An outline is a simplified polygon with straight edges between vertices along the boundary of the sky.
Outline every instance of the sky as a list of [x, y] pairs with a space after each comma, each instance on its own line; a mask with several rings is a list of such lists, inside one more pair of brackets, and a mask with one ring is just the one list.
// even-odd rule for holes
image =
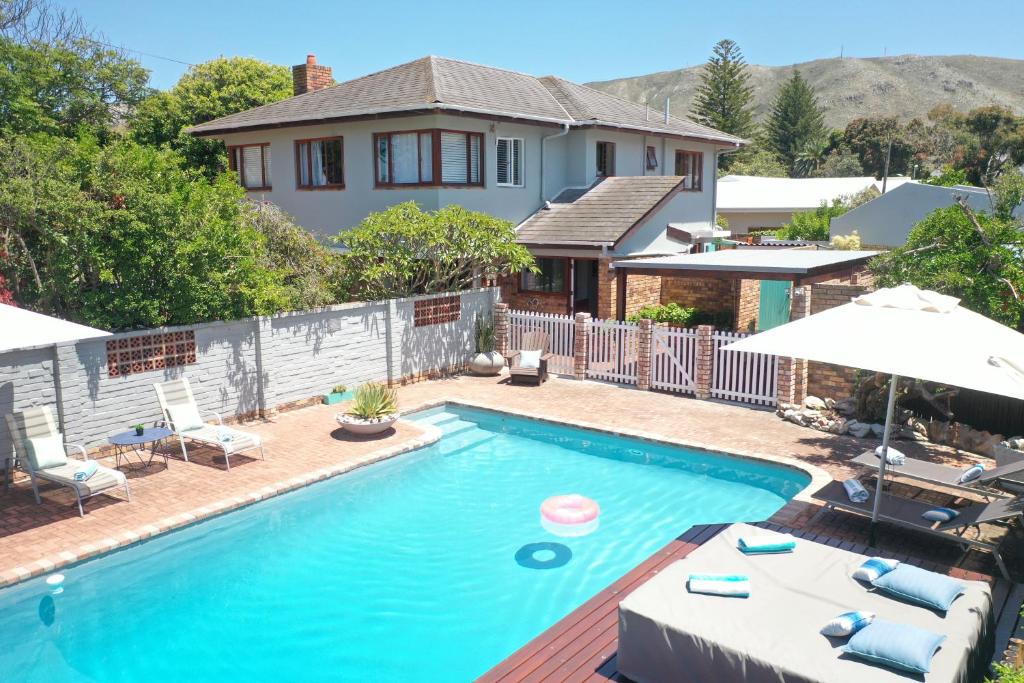
[[126, 49], [152, 72], [151, 85], [165, 90], [174, 84], [190, 64], [222, 56], [249, 56], [288, 66], [303, 62], [307, 53], [315, 53], [319, 63], [331, 66], [335, 80], [342, 81], [431, 54], [541, 75], [553, 74], [581, 83], [676, 69], [703, 63], [719, 38], [737, 40], [750, 64], [783, 65], [841, 55], [863, 57], [904, 54], [969, 54], [1024, 59], [1020, 28], [1024, 23], [1024, 0], [988, 0], [976, 4], [991, 21], [982, 21], [961, 0], [715, 0], [711, 2], [643, 0], [461, 2], [434, 0], [301, 0], [250, 0], [244, 3], [215, 0], [53, 0], [58, 4], [77, 10], [87, 24], [101, 32], [109, 42]]

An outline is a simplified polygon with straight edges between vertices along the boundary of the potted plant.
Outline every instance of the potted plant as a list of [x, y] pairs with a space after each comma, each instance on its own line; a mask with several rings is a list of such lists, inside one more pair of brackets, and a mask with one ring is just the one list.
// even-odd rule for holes
[[132, 426], [137, 436], [144, 436], [145, 427], [143, 423], [139, 423]]
[[470, 369], [474, 374], [484, 376], [497, 376], [505, 365], [505, 360], [501, 354], [495, 350], [495, 331], [493, 319], [488, 317], [486, 318], [478, 318], [476, 324], [476, 341], [477, 353], [471, 360], [469, 364]]
[[355, 434], [364, 435], [376, 434], [391, 428], [398, 418], [397, 393], [393, 388], [379, 383], [370, 382], [360, 386], [355, 390], [352, 403], [347, 413], [339, 413], [335, 417], [345, 430]]
[[350, 398], [352, 398], [345, 384], [338, 384], [328, 393], [323, 395], [322, 399], [322, 403], [326, 405], [333, 405]]

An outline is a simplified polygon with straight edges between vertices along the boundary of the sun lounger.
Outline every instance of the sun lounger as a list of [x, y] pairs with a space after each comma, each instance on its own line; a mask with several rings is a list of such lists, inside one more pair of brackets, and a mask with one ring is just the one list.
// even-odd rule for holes
[[[991, 489], [1007, 476], [1024, 473], [1024, 461], [986, 470], [977, 478], [965, 483], [960, 482], [964, 469], [907, 457], [902, 465], [886, 464], [886, 475], [930, 483], [959, 491], [968, 491], [988, 497], [1011, 497], [1012, 494]], [[852, 463], [877, 470], [880, 460], [872, 451], [867, 451], [852, 459]]]
[[[880, 502], [878, 519], [894, 525], [941, 537], [960, 544], [966, 549], [974, 548], [991, 552], [1003, 576], [1009, 578], [998, 544], [980, 539], [980, 524], [1003, 524], [1020, 517], [1024, 511], [1024, 497], [1010, 498], [1001, 498], [985, 503], [974, 503], [958, 509], [959, 515], [947, 523], [932, 522], [921, 517], [922, 513], [936, 508], [934, 504], [893, 495], [884, 494]], [[838, 509], [869, 517], [872, 513], [875, 491], [869, 487], [872, 494], [868, 501], [861, 503], [850, 502], [841, 482], [832, 481], [811, 496], [825, 503], [827, 508]], [[965, 534], [973, 528], [979, 537], [969, 538]]]
[[[910, 680], [931, 683], [964, 683], [981, 679], [990, 661], [995, 639], [992, 594], [986, 582], [964, 581], [967, 589], [944, 614], [890, 598], [851, 578], [852, 571], [868, 558], [864, 555], [803, 539], [792, 554], [745, 556], [735, 548], [741, 534], [765, 534], [766, 530], [738, 523], [727, 528], [682, 559], [664, 568], [622, 600], [619, 607], [618, 673], [638, 683], [725, 681], [744, 681], [748, 683], [905, 683]], [[946, 635], [946, 640], [931, 662], [931, 673], [915, 677], [843, 655], [841, 647], [847, 640], [822, 636], [819, 629], [836, 616], [851, 609], [876, 613], [878, 619], [915, 626]], [[685, 580], [692, 573], [741, 573], [749, 577], [752, 589], [747, 599], [732, 599], [688, 593]]]
[[[217, 421], [216, 425], [200, 421], [203, 413], [199, 409], [193, 395], [187, 377], [153, 385], [158, 397], [165, 423], [179, 440], [185, 462], [189, 461], [185, 443], [186, 439], [221, 450], [225, 458], [226, 468], [230, 471], [230, 455], [245, 451], [258, 449], [261, 459], [265, 459], [264, 451], [260, 437], [254, 434], [224, 427], [220, 414], [208, 411]], [[194, 416], [195, 424], [183, 425], [175, 425], [175, 415], [179, 416], [189, 414]]]
[[[120, 471], [99, 465], [89, 479], [78, 481], [73, 476], [80, 468], [73, 459], [66, 464], [37, 469], [29, 452], [28, 439], [50, 437], [60, 435], [49, 406], [31, 408], [5, 416], [19, 464], [29, 475], [36, 503], [41, 503], [37, 481], [41, 479], [71, 489], [76, 495], [80, 516], [84, 516], [83, 500], [98, 494], [123, 487], [128, 501], [132, 500], [126, 476]], [[86, 461], [86, 451], [82, 445], [64, 443], [65, 451], [79, 453], [82, 461]]]

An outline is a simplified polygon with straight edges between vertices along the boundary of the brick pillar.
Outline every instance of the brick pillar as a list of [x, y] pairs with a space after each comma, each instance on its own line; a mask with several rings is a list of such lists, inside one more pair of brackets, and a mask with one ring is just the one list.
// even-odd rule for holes
[[695, 398], [704, 400], [709, 399], [711, 395], [712, 374], [714, 361], [713, 357], [712, 334], [715, 327], [708, 325], [697, 326], [697, 334], [695, 392]]
[[586, 313], [577, 313], [575, 317], [574, 342], [574, 376], [576, 380], [581, 380], [585, 379], [586, 375], [588, 352], [590, 321], [590, 314]]
[[[806, 397], [807, 387], [807, 360], [786, 357], [780, 357], [778, 362], [777, 379], [777, 402], [782, 403], [801, 404]], [[809, 314], [810, 306], [810, 290], [807, 286], [799, 287], [793, 286], [792, 292], [790, 321], [794, 321], [805, 317]]]
[[617, 299], [615, 271], [610, 268], [612, 258], [598, 258], [597, 317], [604, 320], [614, 320], [616, 316]]
[[493, 320], [495, 331], [495, 346], [498, 353], [507, 359], [509, 352], [509, 332], [508, 303], [496, 302], [493, 308]]
[[642, 319], [639, 321], [638, 342], [637, 375], [637, 389], [646, 391], [651, 389], [652, 334], [653, 328], [653, 321], [649, 319]]

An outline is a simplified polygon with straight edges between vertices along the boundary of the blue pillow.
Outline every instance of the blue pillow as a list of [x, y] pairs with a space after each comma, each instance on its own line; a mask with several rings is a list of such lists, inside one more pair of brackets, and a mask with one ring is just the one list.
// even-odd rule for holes
[[959, 515], [958, 511], [950, 508], [942, 507], [938, 507], [922, 513], [921, 517], [928, 521], [945, 523], [950, 521]]
[[854, 611], [841, 614], [829, 621], [819, 632], [823, 635], [833, 637], [846, 637], [855, 633], [869, 625], [875, 619], [875, 614], [870, 612], [860, 611]]
[[898, 567], [872, 581], [872, 585], [889, 594], [917, 604], [943, 611], [947, 610], [957, 597], [967, 589], [964, 584], [945, 575], [921, 569], [912, 565], [901, 563]]
[[980, 464], [976, 464], [963, 472], [959, 479], [959, 483], [968, 483], [976, 479], [982, 475], [984, 471], [984, 466]]
[[931, 660], [946, 638], [946, 636], [913, 626], [876, 619], [866, 627], [855, 633], [847, 644], [842, 648], [843, 652], [869, 661], [912, 673], [926, 673], [930, 671]]
[[852, 574], [852, 578], [863, 581], [870, 582], [887, 573], [895, 569], [900, 563], [899, 561], [877, 557], [872, 557], [867, 560], [858, 567]]

